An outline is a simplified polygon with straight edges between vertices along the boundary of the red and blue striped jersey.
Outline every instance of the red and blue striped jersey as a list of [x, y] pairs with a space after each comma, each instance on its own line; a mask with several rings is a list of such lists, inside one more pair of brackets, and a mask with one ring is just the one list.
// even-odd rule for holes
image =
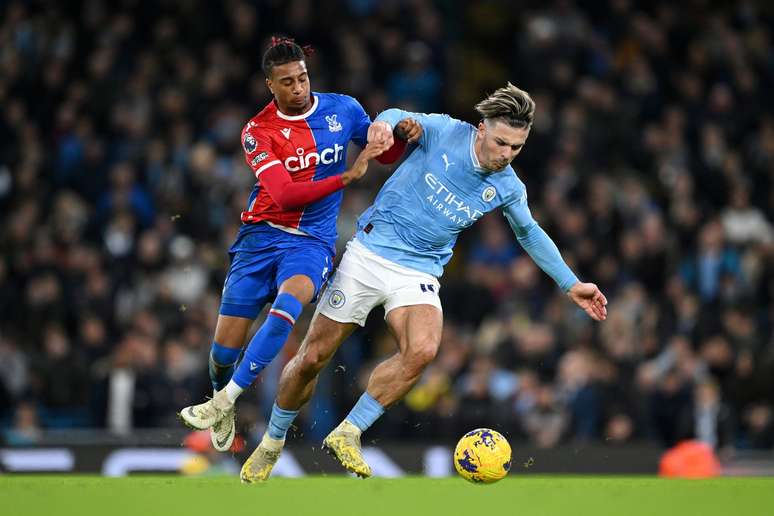
[[242, 131], [242, 142], [247, 162], [256, 177], [257, 181], [249, 197], [247, 208], [240, 217], [243, 223], [240, 234], [251, 231], [264, 223], [287, 232], [315, 237], [333, 246], [337, 237], [336, 224], [343, 192], [337, 191], [316, 202], [294, 209], [282, 210], [261, 186], [260, 174], [274, 167], [285, 167], [294, 182], [320, 180], [343, 172], [346, 164], [347, 147], [350, 140], [361, 146], [365, 146], [370, 119], [359, 103], [350, 96], [327, 93], [312, 93], [313, 101], [312, 107], [304, 114], [296, 116], [284, 115], [273, 101], [249, 121]]

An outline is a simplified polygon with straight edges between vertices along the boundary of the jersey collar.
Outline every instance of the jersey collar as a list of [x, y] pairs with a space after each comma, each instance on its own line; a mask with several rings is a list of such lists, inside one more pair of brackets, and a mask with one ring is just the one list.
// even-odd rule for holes
[[305, 119], [312, 115], [315, 111], [318, 106], [319, 99], [316, 95], [312, 94], [313, 98], [313, 104], [311, 108], [306, 112], [300, 115], [290, 116], [282, 113], [277, 106], [276, 112], [278, 116], [283, 119], [289, 121], [296, 121]]
[[489, 175], [503, 171], [507, 166], [495, 171], [485, 169], [481, 166], [479, 161], [475, 153], [475, 141], [477, 130], [474, 126], [472, 131], [471, 136], [469, 148], [470, 157], [475, 171], [485, 175]]
[[476, 155], [474, 146], [475, 144], [476, 135], [477, 131], [474, 126], [471, 134], [469, 148], [469, 154], [475, 171], [482, 174], [488, 174], [491, 172], [480, 167], [480, 163]]

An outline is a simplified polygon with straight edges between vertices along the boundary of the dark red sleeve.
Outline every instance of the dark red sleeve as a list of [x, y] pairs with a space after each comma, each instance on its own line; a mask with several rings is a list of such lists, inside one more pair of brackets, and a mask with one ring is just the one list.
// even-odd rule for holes
[[294, 209], [317, 201], [326, 196], [343, 188], [344, 184], [340, 175], [333, 176], [317, 181], [293, 182], [288, 172], [282, 166], [273, 166], [262, 172], [259, 177], [260, 184], [279, 207], [284, 210]]
[[375, 157], [377, 161], [383, 164], [391, 164], [397, 161], [401, 157], [405, 150], [407, 145], [407, 141], [400, 138], [395, 137], [393, 145], [379, 156]]

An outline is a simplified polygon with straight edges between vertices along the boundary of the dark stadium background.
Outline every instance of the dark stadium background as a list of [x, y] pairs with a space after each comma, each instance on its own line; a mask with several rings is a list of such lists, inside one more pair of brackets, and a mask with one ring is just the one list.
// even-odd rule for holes
[[[613, 471], [641, 460], [640, 471], [654, 471], [660, 452], [687, 438], [701, 440], [716, 450], [727, 471], [774, 471], [774, 228], [774, 11], [768, 2], [654, 1], [543, 2], [390, 0], [172, 1], [0, 1], [0, 419], [1, 469], [14, 469], [13, 450], [77, 450], [76, 466], [99, 472], [102, 456], [119, 447], [177, 447], [187, 434], [174, 417], [176, 410], [209, 394], [206, 363], [231, 241], [253, 180], [238, 145], [242, 125], [271, 99], [258, 64], [271, 34], [286, 34], [317, 49], [309, 61], [313, 89], [347, 93], [359, 99], [371, 116], [392, 105], [423, 112], [444, 112], [475, 123], [472, 104], [509, 80], [534, 95], [537, 117], [525, 150], [513, 164], [528, 187], [532, 211], [582, 279], [598, 283], [609, 299], [607, 322], [595, 323], [578, 311], [520, 249], [501, 214], [490, 214], [463, 235], [441, 283], [446, 322], [440, 353], [417, 387], [366, 434], [371, 445], [398, 454], [452, 445], [464, 431], [484, 425], [506, 433], [522, 463], [559, 471], [588, 467]], [[377, 311], [338, 353], [290, 437], [301, 456], [317, 445], [359, 397], [371, 366], [395, 347]], [[302, 339], [311, 308], [283, 352], [238, 406], [238, 418], [250, 450], [262, 432], [281, 368]], [[347, 189], [339, 222], [340, 250], [390, 170], [374, 164], [363, 182]]]

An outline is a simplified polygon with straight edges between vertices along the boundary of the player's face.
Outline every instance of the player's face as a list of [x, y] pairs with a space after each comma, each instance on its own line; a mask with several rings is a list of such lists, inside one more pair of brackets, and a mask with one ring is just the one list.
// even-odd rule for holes
[[482, 168], [493, 171], [501, 170], [509, 164], [521, 151], [529, 135], [529, 128], [516, 128], [499, 121], [479, 122], [477, 139], [479, 143], [478, 157]]
[[271, 77], [267, 79], [267, 85], [274, 96], [281, 111], [286, 114], [295, 115], [304, 113], [311, 105], [309, 79], [305, 61], [301, 60], [275, 66], [272, 70]]

